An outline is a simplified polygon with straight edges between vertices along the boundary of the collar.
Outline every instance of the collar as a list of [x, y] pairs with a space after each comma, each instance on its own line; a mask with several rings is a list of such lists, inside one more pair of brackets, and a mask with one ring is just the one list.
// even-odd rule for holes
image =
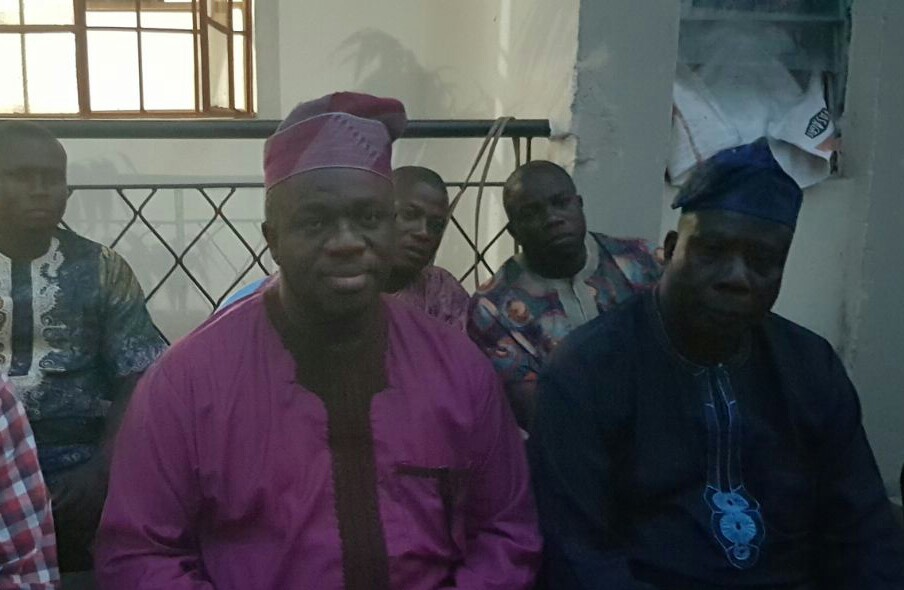
[[662, 350], [680, 366], [686, 370], [696, 375], [718, 366], [730, 368], [738, 367], [744, 364], [749, 357], [751, 349], [751, 340], [749, 332], [743, 337], [738, 352], [725, 362], [715, 365], [702, 365], [694, 362], [683, 356], [673, 344], [666, 330], [659, 303], [659, 291], [658, 287], [643, 295], [644, 307], [657, 342]]
[[570, 278], [555, 279], [544, 277], [532, 270], [523, 252], [516, 254], [514, 259], [533, 282], [552, 285], [571, 285], [583, 282], [592, 277], [598, 268], [600, 259], [600, 245], [589, 231], [587, 231], [584, 242], [586, 255], [585, 265], [580, 271]]

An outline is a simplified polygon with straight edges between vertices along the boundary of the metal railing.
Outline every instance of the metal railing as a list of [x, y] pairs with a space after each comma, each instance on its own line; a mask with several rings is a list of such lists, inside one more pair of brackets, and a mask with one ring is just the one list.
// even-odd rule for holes
[[[239, 286], [248, 279], [272, 273], [272, 265], [258, 228], [262, 215], [232, 214], [230, 208], [240, 196], [253, 198], [262, 213], [263, 183], [194, 183], [84, 184], [71, 186], [70, 214], [66, 217], [73, 229], [105, 244], [125, 255], [135, 269], [150, 305], [179, 276], [187, 280], [212, 312]], [[532, 158], [532, 140], [550, 135], [547, 121], [513, 121], [500, 132], [495, 121], [413, 121], [405, 138], [443, 138], [447, 139], [483, 137], [495, 129], [497, 136], [511, 138], [516, 165]], [[481, 210], [478, 205], [473, 231], [460, 215], [453, 213], [447, 230], [463, 240], [473, 261], [458, 277], [462, 282], [491, 274], [496, 270], [487, 255], [506, 234], [505, 227], [496, 228], [483, 244], [477, 232]], [[502, 187], [505, 178], [486, 179], [487, 163], [483, 179], [448, 182], [447, 186], [460, 194]], [[141, 124], [146, 133], [139, 137], [160, 137], [154, 123]], [[192, 325], [163, 331], [168, 337], [187, 331]], [[272, 131], [269, 124], [256, 127], [256, 134]], [[210, 270], [217, 259], [226, 265], [218, 271]], [[121, 133], [122, 128], [106, 127], [108, 133]], [[203, 128], [193, 122], [190, 127], [201, 133]], [[98, 122], [88, 122], [99, 133]], [[196, 314], [190, 324], [203, 319]], [[122, 122], [132, 128], [137, 122]], [[231, 243], [229, 248], [222, 248], [224, 241]], [[166, 308], [166, 302], [160, 302], [158, 308]], [[492, 148], [485, 157], [492, 157]], [[193, 212], [185, 215], [186, 207]]]

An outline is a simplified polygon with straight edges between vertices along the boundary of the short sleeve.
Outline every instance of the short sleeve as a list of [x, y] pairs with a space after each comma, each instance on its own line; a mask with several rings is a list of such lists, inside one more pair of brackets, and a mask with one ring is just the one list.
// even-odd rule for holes
[[144, 294], [132, 270], [124, 259], [110, 249], [103, 248], [100, 269], [101, 274], [103, 338], [101, 349], [104, 360], [113, 378], [119, 378], [144, 372], [165, 351], [166, 343], [153, 323], [146, 307]]

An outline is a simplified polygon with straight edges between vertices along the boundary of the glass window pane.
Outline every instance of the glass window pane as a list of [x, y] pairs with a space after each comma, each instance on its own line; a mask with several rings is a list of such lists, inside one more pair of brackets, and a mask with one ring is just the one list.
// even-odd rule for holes
[[95, 111], [138, 111], [140, 107], [140, 97], [138, 75], [138, 62], [137, 33], [130, 32], [87, 31], [91, 108]]
[[19, 3], [18, 0], [0, 0], [0, 25], [20, 25]]
[[208, 17], [225, 26], [228, 25], [229, 0], [207, 0]]
[[196, 49], [195, 58], [195, 67], [196, 77], [195, 84], [197, 95], [197, 99], [195, 105], [196, 110], [203, 110], [204, 106], [202, 98], [206, 89], [207, 82], [202, 73], [203, 46], [200, 34], [195, 37], [195, 45]]
[[25, 24], [53, 24], [62, 25], [73, 24], [73, 4], [72, 0], [25, 0], [24, 5], [24, 20]]
[[98, 11], [88, 11], [86, 15], [86, 22], [88, 27], [124, 27], [133, 28], [137, 26], [136, 12], [132, 11]]
[[215, 107], [230, 108], [229, 93], [229, 80], [231, 72], [229, 68], [227, 47], [228, 39], [226, 35], [212, 27], [208, 27], [208, 42], [210, 65], [210, 78], [209, 82], [211, 106]]
[[144, 81], [145, 109], [150, 110], [195, 110], [195, 73], [193, 59], [193, 35], [189, 33], [153, 33], [143, 32], [142, 37], [142, 66]]
[[48, 113], [71, 114], [79, 111], [76, 75], [75, 42], [74, 35], [70, 33], [26, 34], [27, 85], [30, 113]]
[[21, 59], [21, 36], [17, 34], [0, 34], [0, 53], [3, 57], [0, 61], [0, 113], [24, 113], [25, 109]]
[[141, 24], [142, 28], [150, 28], [181, 29], [190, 30], [194, 27], [193, 16], [190, 7], [186, 11], [164, 10], [148, 10], [144, 5], [141, 14]]
[[233, 31], [244, 31], [244, 8], [233, 8]]
[[235, 84], [235, 108], [238, 110], [247, 110], [245, 91], [245, 39], [243, 35], [238, 34], [233, 36], [234, 56], [233, 72]]

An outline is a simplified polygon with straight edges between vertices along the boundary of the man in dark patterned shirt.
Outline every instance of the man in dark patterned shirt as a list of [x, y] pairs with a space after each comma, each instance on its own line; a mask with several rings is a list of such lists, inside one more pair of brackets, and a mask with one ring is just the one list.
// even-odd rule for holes
[[26, 122], [0, 123], [0, 372], [7, 373], [34, 429], [43, 472], [53, 497], [62, 572], [91, 569], [90, 547], [103, 504], [107, 479], [107, 460], [103, 448], [113, 435], [138, 376], [162, 353], [165, 344], [148, 316], [141, 288], [127, 263], [111, 250], [59, 227], [67, 203], [66, 154], [60, 143], [44, 129]]
[[479, 288], [471, 302], [467, 332], [490, 358], [505, 384], [507, 395], [521, 427], [529, 431], [534, 411], [537, 375], [550, 354], [571, 331], [653, 284], [658, 278], [661, 268], [654, 255], [654, 247], [644, 240], [615, 238], [587, 232], [582, 199], [568, 173], [556, 164], [546, 161], [533, 161], [517, 169], [506, 182], [503, 195], [510, 233], [523, 248], [523, 253], [510, 258], [489, 282]]
[[49, 590], [60, 586], [49, 494], [42, 478], [34, 439], [23, 408], [13, 394], [4, 378], [0, 374], [0, 449], [3, 459], [0, 463], [0, 590], [22, 589]]

